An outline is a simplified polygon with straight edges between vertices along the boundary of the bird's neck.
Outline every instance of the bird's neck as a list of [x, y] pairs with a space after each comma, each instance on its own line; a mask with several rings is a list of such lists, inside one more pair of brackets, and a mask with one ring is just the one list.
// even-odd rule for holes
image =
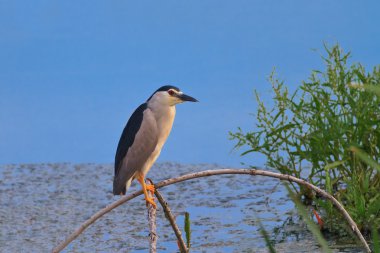
[[155, 104], [154, 106], [149, 106], [149, 103], [148, 106], [154, 113], [153, 114], [155, 117], [157, 124], [159, 134], [160, 132], [158, 139], [158, 145], [161, 146], [163, 145], [171, 131], [175, 116], [176, 112], [176, 110], [175, 106], [171, 106], [159, 104]]

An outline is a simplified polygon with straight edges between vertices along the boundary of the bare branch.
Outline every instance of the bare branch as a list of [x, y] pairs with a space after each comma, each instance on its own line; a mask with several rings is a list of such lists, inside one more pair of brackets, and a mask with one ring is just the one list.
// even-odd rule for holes
[[74, 240], [88, 227], [98, 219], [115, 208], [136, 197], [142, 194], [143, 192], [144, 191], [140, 190], [129, 195], [121, 197], [121, 198], [102, 209], [97, 212], [93, 215], [87, 220], [83, 223], [72, 233], [63, 241], [51, 251], [54, 253], [57, 253], [63, 250], [68, 244]]
[[175, 217], [174, 217], [168, 204], [157, 189], [156, 188], [155, 194], [158, 200], [163, 208], [165, 215], [169, 221], [177, 238], [178, 242], [178, 245], [181, 253], [186, 253], [189, 251], [188, 250], [184, 241], [180, 230], [177, 224], [176, 225]]
[[[149, 203], [147, 206], [148, 210], [148, 215], [149, 231], [150, 233], [149, 234], [150, 244], [149, 242], [150, 248], [150, 253], [156, 253], [157, 251], [157, 238], [156, 219], [156, 209], [153, 205]], [[148, 195], [149, 197], [153, 197], [153, 194], [149, 191], [148, 190]], [[151, 180], [147, 180], [148, 182], [148, 184], [153, 184]]]
[[[342, 214], [362, 243], [366, 250], [366, 252], [372, 252], [357, 226], [343, 206], [331, 195], [319, 188], [304, 180], [288, 175], [267, 171], [255, 169], [221, 169], [219, 170], [209, 170], [188, 174], [174, 178], [168, 179], [155, 184], [156, 189], [173, 184], [184, 181], [196, 178], [212, 176], [217, 175], [228, 174], [257, 175], [270, 177], [297, 183], [306, 187], [314, 191], [325, 198], [330, 200], [334, 205]], [[85, 229], [105, 214], [109, 212], [113, 209], [126, 202], [142, 194], [141, 190], [123, 197], [102, 209], [93, 215], [71, 234], [70, 234], [66, 240], [60, 243], [57, 247], [53, 249], [53, 252], [59, 252], [82, 233]]]

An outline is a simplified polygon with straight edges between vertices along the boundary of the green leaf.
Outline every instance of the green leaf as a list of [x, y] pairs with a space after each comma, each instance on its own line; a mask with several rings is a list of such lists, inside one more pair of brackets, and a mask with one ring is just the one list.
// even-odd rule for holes
[[351, 145], [350, 150], [353, 152], [364, 162], [368, 165], [375, 169], [379, 172], [380, 172], [380, 164], [379, 164], [375, 161], [365, 152], [359, 148]]
[[293, 128], [296, 125], [294, 124], [288, 124], [286, 125], [285, 125], [276, 129], [269, 134], [267, 136], [269, 137], [274, 135], [280, 133], [280, 134], [289, 129]]
[[341, 165], [345, 163], [345, 161], [343, 160], [341, 161], [336, 161], [326, 165], [324, 168], [324, 169], [326, 172]]
[[380, 88], [379, 86], [371, 85], [364, 85], [364, 89], [365, 89], [372, 92], [378, 96], [380, 96]]
[[256, 149], [253, 149], [246, 151], [241, 154], [241, 156], [243, 156], [249, 153], [257, 151]]
[[262, 224], [258, 218], [256, 221], [259, 225], [260, 231], [260, 232], [264, 238], [264, 239], [266, 243], [266, 245], [270, 253], [276, 253], [276, 251], [274, 247], [272, 241], [271, 243], [270, 238], [268, 232], [267, 232]]
[[373, 248], [373, 252], [376, 253], [380, 253], [380, 241], [379, 237], [378, 230], [377, 226], [373, 225], [375, 226], [372, 226], [372, 232]]
[[184, 228], [186, 236], [187, 248], [190, 249], [191, 243], [191, 236], [190, 219], [190, 214], [187, 212], [185, 212], [185, 223]]

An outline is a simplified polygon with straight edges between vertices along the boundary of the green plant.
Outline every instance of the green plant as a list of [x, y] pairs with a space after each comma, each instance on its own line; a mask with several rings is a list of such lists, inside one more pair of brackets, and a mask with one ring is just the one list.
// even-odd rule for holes
[[321, 232], [318, 227], [313, 221], [310, 217], [306, 208], [299, 200], [296, 195], [290, 188], [286, 183], [285, 186], [288, 192], [290, 197], [294, 202], [299, 214], [303, 219], [307, 225], [309, 230], [313, 235], [314, 237], [318, 242], [321, 247], [323, 252], [327, 253], [331, 253], [332, 252], [328, 245], [328, 243], [321, 233]]
[[269, 253], [276, 253], [276, 251], [274, 247], [274, 243], [270, 240], [270, 237], [267, 231], [264, 227], [260, 220], [258, 219], [256, 219], [256, 223], [258, 224], [259, 228], [259, 230], [264, 239]]
[[374, 253], [380, 253], [380, 241], [379, 237], [378, 232], [375, 226], [373, 226], [372, 234], [373, 250]]
[[[252, 152], [257, 152], [266, 155], [266, 165], [283, 173], [299, 177], [306, 177], [310, 182], [323, 188], [343, 203], [360, 228], [364, 231], [370, 231], [371, 224], [380, 224], [380, 173], [374, 164], [369, 164], [359, 158], [351, 147], [360, 148], [373, 162], [378, 164], [380, 160], [380, 99], [376, 94], [367, 88], [375, 89], [380, 86], [380, 66], [375, 67], [372, 72], [366, 72], [364, 67], [360, 64], [348, 65], [349, 53], [345, 54], [339, 46], [325, 47], [328, 56], [322, 58], [327, 68], [323, 71], [313, 71], [309, 79], [303, 82], [295, 92], [290, 93], [282, 81], [278, 79], [273, 72], [269, 78], [274, 94], [274, 105], [271, 109], [265, 105], [256, 91], [255, 93], [258, 104], [256, 119], [255, 132], [244, 132], [240, 127], [237, 133], [230, 133], [232, 139], [237, 141], [236, 147], [250, 147], [241, 155], [246, 155]], [[319, 198], [305, 188], [292, 185], [305, 202], [313, 202], [324, 210], [323, 215], [329, 229], [336, 228], [340, 222], [340, 217], [331, 204], [324, 200]]]
[[191, 222], [190, 221], [190, 216], [189, 212], [185, 212], [184, 228], [186, 236], [186, 245], [188, 249], [190, 249], [191, 243], [191, 230], [190, 226]]

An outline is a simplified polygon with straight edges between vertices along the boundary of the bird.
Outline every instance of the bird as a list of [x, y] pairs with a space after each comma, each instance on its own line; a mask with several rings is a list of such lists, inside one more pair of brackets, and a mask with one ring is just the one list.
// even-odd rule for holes
[[113, 195], [124, 195], [135, 178], [141, 184], [147, 205], [150, 203], [156, 208], [153, 198], [148, 196], [147, 191], [154, 193], [155, 190], [153, 185], [147, 185], [145, 182], [145, 177], [158, 157], [171, 131], [176, 112], [176, 105], [187, 101], [192, 102], [198, 102], [198, 100], [190, 96], [185, 94], [177, 87], [171, 85], [167, 85], [159, 88], [142, 104], [135, 110], [129, 119], [122, 133], [116, 150], [114, 168]]

